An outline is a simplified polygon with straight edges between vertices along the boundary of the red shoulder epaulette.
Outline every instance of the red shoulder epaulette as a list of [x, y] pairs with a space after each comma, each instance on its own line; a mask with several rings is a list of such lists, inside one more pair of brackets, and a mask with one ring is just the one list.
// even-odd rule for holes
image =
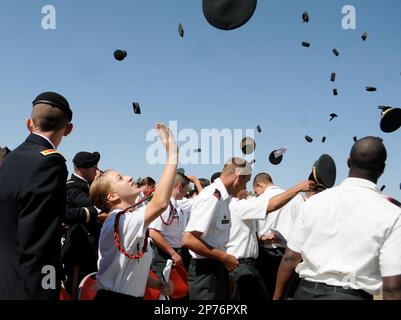
[[58, 154], [62, 156], [63, 156], [60, 152], [54, 149], [47, 149], [49, 150], [45, 150], [41, 152], [42, 155], [46, 157], [47, 156], [54, 154]]
[[213, 196], [215, 196], [219, 201], [221, 197], [221, 192], [217, 189], [216, 188], [213, 194]]

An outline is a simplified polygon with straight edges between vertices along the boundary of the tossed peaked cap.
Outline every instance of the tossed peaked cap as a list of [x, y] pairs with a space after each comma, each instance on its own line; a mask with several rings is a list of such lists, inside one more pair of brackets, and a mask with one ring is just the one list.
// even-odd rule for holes
[[37, 105], [38, 104], [47, 104], [62, 110], [67, 115], [68, 121], [71, 121], [72, 119], [73, 114], [69, 104], [66, 98], [59, 94], [54, 92], [43, 92], [37, 96], [33, 102], [33, 107]]
[[313, 138], [307, 135], [306, 134], [305, 139], [306, 141], [310, 143], [312, 143], [313, 142]]
[[327, 154], [323, 154], [314, 164], [312, 168], [312, 172], [310, 176], [311, 179], [316, 182], [317, 186], [316, 187], [317, 190], [322, 190], [333, 187], [335, 183], [336, 179], [336, 165], [333, 158]]
[[398, 130], [401, 126], [401, 109], [399, 108], [384, 107], [383, 109], [382, 107], [380, 126], [381, 130], [386, 133], [390, 133], [395, 131]]
[[178, 30], [180, 37], [183, 38], [184, 36], [184, 31], [183, 27], [181, 23], [179, 23]]
[[203, 0], [202, 5], [204, 15], [206, 19], [210, 24], [216, 28], [223, 30], [232, 30], [240, 27], [247, 23], [253, 15], [256, 9], [257, 4], [257, 0]]
[[308, 23], [310, 19], [309, 14], [306, 10], [302, 15], [302, 18], [304, 23]]
[[124, 60], [127, 56], [127, 52], [122, 50], [116, 50], [114, 53], [114, 58], [119, 61], [120, 61]]
[[133, 102], [133, 110], [135, 114], [141, 114], [141, 111], [140, 106], [138, 102]]
[[368, 36], [367, 32], [364, 32], [361, 37], [363, 41], [366, 41]]
[[250, 137], [246, 137], [241, 140], [240, 147], [242, 151], [242, 153], [248, 155], [254, 152], [255, 148], [256, 148], [256, 144], [254, 139]]
[[280, 156], [276, 157], [277, 153], [275, 153], [279, 150], [274, 150], [270, 153], [269, 158], [269, 160], [271, 164], [276, 166], [280, 164], [283, 159], [283, 155], [281, 154]]

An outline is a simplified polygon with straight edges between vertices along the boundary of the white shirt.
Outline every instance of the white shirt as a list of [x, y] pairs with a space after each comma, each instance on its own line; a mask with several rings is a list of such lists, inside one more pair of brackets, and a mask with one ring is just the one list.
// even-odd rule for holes
[[[151, 264], [153, 257], [153, 250], [149, 244], [146, 253], [139, 259], [129, 259], [119, 251], [114, 241], [114, 225], [116, 214], [122, 210], [115, 210], [109, 216], [104, 223], [101, 231], [99, 243], [99, 254], [97, 278], [97, 288], [108, 290], [137, 297], [143, 297], [145, 291]], [[133, 212], [127, 212], [120, 217], [119, 226], [119, 232], [120, 240], [126, 251], [131, 254], [135, 255], [142, 250], [147, 227], [144, 223], [144, 219], [145, 207]]]
[[[229, 240], [229, 232], [231, 224], [229, 205], [231, 199], [221, 179], [216, 179], [212, 184], [203, 189], [195, 199], [192, 207], [191, 216], [185, 231], [189, 232], [196, 231], [203, 233], [201, 239], [211, 246], [222, 251], [225, 251], [225, 246]], [[193, 258], [202, 259], [206, 257], [204, 257], [190, 250], [190, 253]]]
[[317, 194], [306, 201], [291, 233], [288, 243], [288, 247], [302, 255], [303, 260], [296, 269], [301, 278], [311, 281], [325, 283], [329, 285], [349, 287], [355, 289], [361, 289], [373, 295], [378, 294], [382, 285], [381, 277], [401, 275], [401, 209], [383, 198], [376, 185], [368, 180], [355, 178], [348, 178], [339, 186]]
[[150, 229], [154, 229], [158, 231], [163, 235], [165, 239], [172, 248], [181, 248], [181, 243], [183, 234], [188, 221], [186, 211], [182, 210], [180, 206], [180, 201], [178, 201], [171, 197], [170, 201], [175, 209], [174, 213], [171, 212], [171, 205], [161, 214], [161, 216], [154, 220], [149, 226]]
[[229, 205], [231, 216], [230, 236], [229, 241], [226, 245], [226, 252], [234, 256], [238, 259], [245, 258], [257, 258], [258, 254], [257, 224], [257, 220], [263, 220], [266, 216], [268, 201], [261, 198], [242, 200], [233, 197]]
[[89, 182], [85, 179], [79, 175], [75, 173], [73, 173], [73, 175], [85, 182], [89, 184]]
[[[143, 192], [141, 191], [137, 198], [136, 197], [135, 203], [141, 200], [145, 196]], [[146, 206], [146, 201], [143, 202], [136, 206], [137, 209], [141, 208]]]
[[[279, 231], [282, 236], [286, 239], [288, 239], [294, 222], [295, 222], [298, 215], [304, 202], [302, 196], [297, 195], [289, 202], [281, 208], [268, 214], [263, 221], [258, 221], [258, 234], [260, 238], [263, 235], [268, 234], [271, 229]], [[273, 197], [286, 191], [276, 186], [269, 186], [265, 191], [259, 198], [269, 200]], [[287, 243], [283, 242], [275, 243], [274, 245], [264, 244], [263, 246], [267, 248], [271, 248], [280, 247], [285, 248]]]

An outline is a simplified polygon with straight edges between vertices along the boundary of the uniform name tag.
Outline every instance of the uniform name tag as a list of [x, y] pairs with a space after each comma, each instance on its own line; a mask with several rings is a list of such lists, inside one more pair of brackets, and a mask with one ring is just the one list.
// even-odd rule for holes
[[228, 219], [223, 219], [221, 223], [224, 225], [225, 224], [229, 224], [230, 220]]

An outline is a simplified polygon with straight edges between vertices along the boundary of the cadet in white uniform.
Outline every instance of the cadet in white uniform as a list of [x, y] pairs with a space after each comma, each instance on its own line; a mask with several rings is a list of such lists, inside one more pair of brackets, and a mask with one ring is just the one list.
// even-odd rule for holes
[[[132, 212], [128, 209], [132, 207], [132, 199], [136, 199], [139, 194], [140, 190], [131, 177], [122, 175], [114, 171], [106, 171], [97, 176], [92, 184], [90, 191], [90, 196], [95, 205], [103, 211], [112, 212], [102, 227], [99, 244], [99, 255], [97, 279], [98, 292], [95, 298], [99, 300], [116, 299], [143, 299], [146, 285], [155, 288], [160, 289], [163, 294], [168, 295], [172, 294], [172, 286], [148, 277], [153, 253], [152, 249], [148, 246], [147, 231], [148, 225], [160, 215], [167, 208], [172, 191], [177, 167], [178, 149], [170, 130], [161, 124], [157, 124], [157, 130], [160, 138], [167, 151], [168, 157], [164, 170], [157, 189], [149, 205]], [[116, 232], [119, 237], [114, 237]], [[118, 247], [114, 243], [118, 241]]]
[[204, 189], [195, 200], [193, 205], [190, 219], [185, 231], [182, 244], [189, 249], [192, 257], [190, 265], [188, 278], [189, 290], [189, 298], [192, 300], [226, 300], [230, 298], [230, 292], [229, 273], [238, 266], [238, 260], [232, 255], [225, 253], [225, 246], [229, 240], [229, 232], [231, 224], [231, 219], [229, 207], [232, 194], [244, 189], [251, 175], [251, 168], [244, 160], [237, 158], [232, 158], [225, 165], [220, 178], [215, 180], [212, 184]]
[[[181, 249], [182, 236], [188, 221], [193, 201], [193, 199], [186, 199], [182, 201], [187, 194], [190, 180], [184, 175], [178, 172], [177, 173], [175, 179], [173, 192], [168, 209], [164, 213], [149, 225], [150, 237], [156, 245], [155, 258], [152, 268], [152, 270], [160, 277], [168, 259], [172, 259], [175, 264], [183, 264]], [[196, 178], [195, 182], [199, 182]]]
[[288, 247], [279, 270], [274, 300], [283, 298], [286, 286], [295, 268], [302, 279], [294, 297], [298, 299], [372, 299], [372, 295], [378, 294], [382, 286], [384, 299], [401, 299], [401, 209], [383, 198], [376, 185], [378, 179], [384, 170], [387, 153], [382, 141], [374, 137], [359, 139], [353, 146], [348, 163], [350, 168], [349, 177], [338, 187], [317, 194], [305, 203], [288, 240]]
[[[287, 240], [291, 230], [292, 226], [298, 215], [304, 202], [302, 195], [297, 195], [288, 203], [279, 209], [268, 214], [264, 220], [257, 221], [257, 231], [259, 239], [259, 255], [257, 261], [258, 268], [261, 274], [270, 297], [272, 297], [274, 293], [276, 283], [276, 279], [279, 266], [287, 245]], [[253, 186], [255, 193], [266, 201], [286, 191], [274, 185], [271, 176], [266, 173], [260, 173], [254, 177]]]
[[[269, 198], [259, 197], [255, 199], [248, 199], [239, 200], [237, 197], [232, 199], [229, 206], [231, 217], [230, 239], [226, 246], [226, 252], [236, 257], [239, 262], [239, 267], [234, 270], [232, 274], [237, 283], [236, 298], [242, 300], [267, 300], [273, 297], [269, 294], [265, 286], [262, 278], [256, 266], [256, 259], [259, 254], [257, 232], [257, 223], [264, 220], [270, 214], [286, 204], [301, 191], [308, 191], [313, 187], [314, 183], [310, 181], [305, 181], [274, 197]], [[242, 192], [240, 191], [237, 196]]]

